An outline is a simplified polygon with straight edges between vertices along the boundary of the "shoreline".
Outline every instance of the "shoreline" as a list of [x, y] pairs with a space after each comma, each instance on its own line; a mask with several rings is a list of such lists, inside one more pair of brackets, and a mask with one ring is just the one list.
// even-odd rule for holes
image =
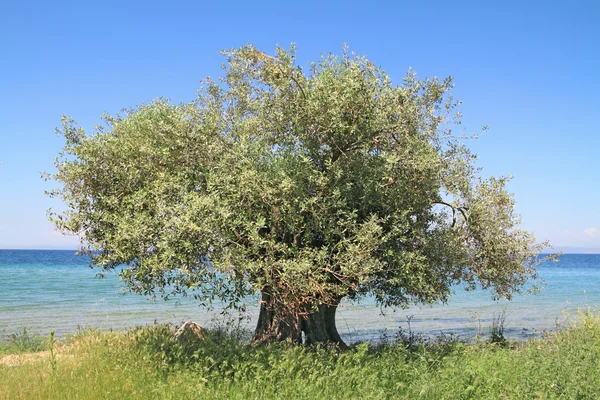
[[334, 347], [320, 346], [303, 347], [288, 343], [248, 346], [236, 330], [208, 329], [200, 339], [175, 340], [175, 329], [163, 326], [140, 328], [123, 333], [86, 331], [66, 341], [44, 341], [35, 353], [28, 350], [8, 352], [0, 345], [0, 398], [141, 398], [173, 399], [192, 398], [215, 399], [248, 398], [331, 398], [396, 398], [400, 399], [427, 398], [595, 398], [600, 389], [600, 340], [600, 315], [585, 311], [580, 313], [567, 329], [551, 333], [545, 337], [521, 341], [502, 340], [502, 336], [470, 343], [443, 338], [435, 342], [405, 341], [378, 344], [358, 343], [343, 351]]

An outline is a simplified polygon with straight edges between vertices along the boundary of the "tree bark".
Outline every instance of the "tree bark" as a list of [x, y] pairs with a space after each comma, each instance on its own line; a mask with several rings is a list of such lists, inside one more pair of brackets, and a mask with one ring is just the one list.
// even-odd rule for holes
[[271, 295], [265, 292], [261, 293], [261, 300], [259, 316], [254, 336], [253, 341], [258, 343], [274, 341], [283, 341], [290, 340], [295, 343], [302, 343], [302, 337], [300, 327], [300, 322], [294, 313], [286, 312], [286, 308], [278, 307], [273, 301]]
[[335, 320], [335, 316], [339, 300], [332, 304], [320, 304], [313, 310], [302, 317], [301, 326], [304, 337], [304, 344], [308, 345], [322, 343], [327, 343], [334, 344], [342, 348], [347, 347], [341, 338], [337, 329]]
[[258, 343], [264, 343], [274, 341], [284, 341], [288, 340], [298, 344], [310, 345], [324, 343], [333, 344], [341, 348], [347, 347], [340, 336], [335, 323], [335, 315], [340, 298], [331, 304], [320, 304], [313, 307], [306, 305], [301, 312], [293, 312], [283, 305], [274, 305], [271, 296], [263, 291], [262, 296], [259, 316], [253, 342]]

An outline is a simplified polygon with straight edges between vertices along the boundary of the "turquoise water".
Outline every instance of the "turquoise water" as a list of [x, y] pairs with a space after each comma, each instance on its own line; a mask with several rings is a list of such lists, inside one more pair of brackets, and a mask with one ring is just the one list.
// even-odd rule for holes
[[[23, 327], [44, 334], [54, 329], [60, 336], [77, 331], [78, 327], [93, 327], [103, 329], [121, 329], [140, 324], [150, 324], [156, 321], [177, 323], [190, 319], [206, 325], [223, 320], [218, 307], [209, 313], [190, 298], [168, 300], [149, 300], [145, 297], [124, 292], [123, 287], [115, 273], [103, 278], [96, 277], [96, 271], [88, 268], [88, 259], [74, 255], [74, 251], [0, 250], [0, 335], [20, 331]], [[380, 338], [384, 333], [392, 338], [399, 329], [426, 334], [452, 333], [467, 337], [473, 336], [479, 330], [486, 332], [495, 313], [506, 310], [506, 334], [512, 337], [526, 337], [538, 334], [546, 329], [554, 329], [565, 321], [564, 314], [576, 315], [578, 308], [600, 307], [600, 255], [569, 255], [560, 256], [560, 262], [543, 264], [539, 268], [540, 275], [547, 283], [543, 291], [535, 296], [518, 297], [511, 301], [493, 302], [489, 294], [481, 291], [467, 292], [457, 290], [448, 303], [417, 307], [397, 311], [385, 310], [383, 316], [380, 309], [368, 301], [364, 305], [346, 304], [338, 311], [337, 324], [343, 338], [348, 341]], [[256, 304], [250, 304], [243, 323], [252, 329], [257, 313]]]

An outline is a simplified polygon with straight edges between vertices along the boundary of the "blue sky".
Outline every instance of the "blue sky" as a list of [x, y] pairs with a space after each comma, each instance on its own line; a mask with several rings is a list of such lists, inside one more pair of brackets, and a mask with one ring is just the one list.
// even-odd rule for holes
[[463, 125], [473, 134], [486, 124], [491, 128], [480, 139], [469, 144], [479, 156], [484, 175], [515, 175], [509, 189], [515, 193], [517, 210], [523, 216], [523, 227], [558, 246], [600, 249], [600, 130], [597, 125], [600, 107], [600, 3], [593, 1], [412, 2], [404, 1], [374, 2], [218, 2], [147, 1], [111, 2], [24, 1], [4, 3], [0, 15], [0, 162], [0, 248], [75, 248], [77, 240], [55, 233], [45, 214], [48, 207], [61, 208], [42, 193], [51, 186], [40, 178], [40, 171], [52, 171], [53, 162], [63, 143], [53, 132], [63, 114], [71, 115], [85, 128], [91, 128], [105, 111], [110, 113], [163, 96], [178, 102], [194, 99], [201, 78], [219, 76], [222, 59], [218, 51], [252, 43], [268, 53], [277, 46], [296, 42], [299, 62], [305, 65], [325, 52], [340, 52], [343, 42], [384, 68], [397, 83], [411, 66], [421, 77], [454, 75], [456, 87], [454, 97], [463, 101]]

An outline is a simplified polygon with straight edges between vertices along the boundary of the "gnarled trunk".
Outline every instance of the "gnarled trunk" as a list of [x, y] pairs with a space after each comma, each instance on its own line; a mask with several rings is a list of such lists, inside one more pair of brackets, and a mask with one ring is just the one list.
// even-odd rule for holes
[[259, 317], [253, 341], [257, 342], [282, 341], [289, 340], [295, 343], [308, 345], [320, 343], [331, 343], [343, 348], [347, 347], [338, 333], [335, 321], [335, 315], [340, 298], [330, 304], [320, 304], [313, 307], [307, 305], [298, 312], [294, 312], [285, 306], [274, 304], [271, 296], [263, 291], [261, 302]]

